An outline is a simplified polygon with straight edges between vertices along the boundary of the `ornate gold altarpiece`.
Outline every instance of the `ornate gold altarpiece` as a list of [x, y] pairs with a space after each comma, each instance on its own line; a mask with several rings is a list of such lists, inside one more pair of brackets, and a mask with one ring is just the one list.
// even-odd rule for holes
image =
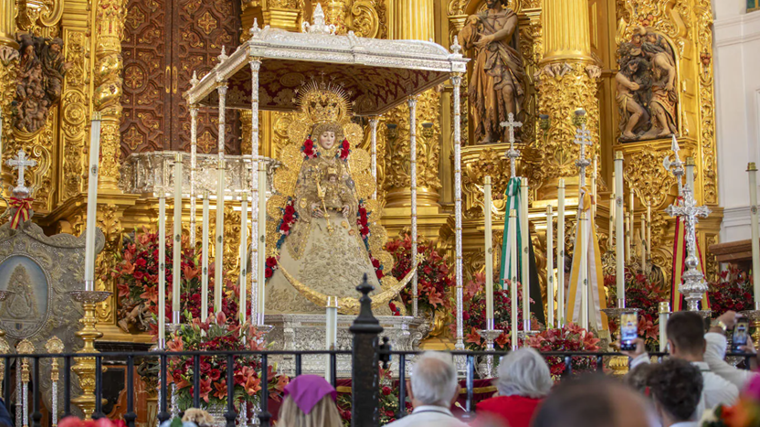
[[[661, 211], [676, 197], [675, 181], [666, 177], [661, 165], [671, 143], [665, 139], [621, 144], [617, 142], [619, 117], [615, 97], [616, 52], [618, 43], [628, 39], [637, 26], [646, 26], [665, 36], [676, 49], [679, 87], [679, 139], [685, 152], [697, 159], [696, 182], [698, 202], [710, 206], [714, 213], [698, 227], [701, 249], [716, 241], [723, 210], [718, 207], [712, 54], [712, 16], [710, 0], [509, 0], [519, 17], [520, 48], [529, 78], [520, 170], [531, 179], [531, 212], [535, 217], [537, 254], [544, 243], [541, 214], [547, 203], [556, 203], [556, 181], [561, 176], [569, 182], [568, 197], [572, 199], [576, 182], [573, 110], [585, 108], [600, 164], [600, 235], [605, 242], [613, 151], [623, 151], [626, 159], [626, 181], [633, 182], [637, 195], [636, 219], [645, 211], [639, 199], [652, 202], [653, 246], [655, 262], [669, 272], [674, 222]], [[102, 155], [99, 224], [106, 236], [106, 246], [97, 263], [101, 273], [111, 267], [123, 233], [143, 225], [151, 227], [156, 223], [157, 202], [152, 196], [126, 193], [119, 188], [123, 70], [121, 43], [129, 17], [126, 0], [55, 0], [51, 2], [0, 0], [0, 104], [3, 120], [3, 160], [22, 147], [39, 161], [30, 182], [36, 188], [35, 219], [48, 233], [83, 231], [84, 216], [88, 119], [94, 110], [103, 113]], [[417, 106], [420, 234], [434, 241], [454, 259], [453, 128], [452, 86], [444, 83], [424, 93]], [[430, 40], [449, 46], [469, 15], [484, 8], [484, 1], [446, 0], [332, 0], [323, 4], [328, 18], [342, 34], [350, 30], [363, 37]], [[63, 38], [65, 60], [71, 65], [64, 79], [60, 103], [53, 106], [43, 129], [31, 135], [12, 128], [11, 117], [19, 59], [14, 35], [18, 31]], [[503, 157], [505, 145], [479, 145], [468, 139], [467, 114], [463, 114], [463, 190], [465, 279], [483, 266], [482, 182], [486, 173], [495, 177], [495, 192], [503, 192], [508, 165]], [[379, 197], [386, 204], [384, 224], [392, 235], [409, 225], [409, 175], [402, 160], [409, 151], [409, 119], [405, 106], [384, 113], [377, 126]], [[255, 17], [264, 25], [296, 31], [311, 14], [315, 2], [290, 0], [250, 1], [240, 4], [240, 27], [250, 28]], [[294, 116], [285, 112], [262, 112], [260, 116], [260, 154], [273, 158], [287, 141], [286, 131]], [[116, 326], [116, 308], [112, 297], [98, 308], [105, 340], [141, 340], [121, 333]], [[250, 152], [250, 112], [241, 111], [241, 153]], [[226, 229], [233, 230], [239, 218], [229, 215]], [[707, 271], [716, 271], [714, 258], [707, 256]], [[98, 288], [114, 291], [114, 284], [107, 279]], [[537, 120], [540, 113], [550, 116], [548, 121]], [[369, 134], [366, 130], [364, 147], [369, 147]], [[467, 101], [462, 100], [462, 112], [468, 111]], [[244, 30], [241, 40], [250, 37]], [[231, 263], [237, 254], [229, 253]]]

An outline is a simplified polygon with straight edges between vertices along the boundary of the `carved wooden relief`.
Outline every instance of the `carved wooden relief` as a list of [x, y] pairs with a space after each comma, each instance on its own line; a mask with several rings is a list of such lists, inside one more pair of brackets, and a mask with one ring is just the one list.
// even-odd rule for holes
[[[239, 5], [232, 0], [129, 0], [124, 39], [122, 43], [124, 63], [124, 85], [121, 152], [124, 157], [133, 152], [172, 150], [190, 151], [190, 118], [182, 93], [188, 89], [193, 70], [197, 72], [199, 78], [206, 74], [215, 64], [222, 45], [227, 45], [228, 52], [239, 40], [240, 17]], [[198, 151], [204, 153], [215, 153], [217, 145], [218, 111], [201, 109], [198, 116]], [[238, 113], [227, 111], [226, 153], [240, 154]]]

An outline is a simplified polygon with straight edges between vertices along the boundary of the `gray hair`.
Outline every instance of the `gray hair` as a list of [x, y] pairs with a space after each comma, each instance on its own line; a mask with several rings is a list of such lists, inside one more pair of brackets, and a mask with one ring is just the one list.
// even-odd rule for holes
[[439, 352], [429, 351], [424, 353], [417, 359], [412, 372], [411, 381], [412, 392], [415, 400], [425, 405], [432, 405], [448, 407], [459, 390], [456, 368], [451, 355], [447, 353]]
[[499, 395], [506, 396], [515, 395], [532, 398], [542, 398], [548, 394], [553, 384], [549, 369], [543, 357], [535, 350], [531, 348], [521, 348], [510, 353], [502, 359], [498, 369], [498, 379], [496, 385]]

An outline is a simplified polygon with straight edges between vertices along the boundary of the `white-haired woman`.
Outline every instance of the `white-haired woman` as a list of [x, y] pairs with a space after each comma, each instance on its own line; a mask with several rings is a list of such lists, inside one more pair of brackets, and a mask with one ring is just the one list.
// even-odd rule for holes
[[549, 369], [543, 357], [535, 350], [531, 348], [522, 348], [509, 354], [502, 359], [498, 369], [498, 376], [496, 380], [497, 396], [484, 400], [477, 404], [476, 409], [479, 415], [487, 414], [505, 421], [511, 427], [529, 427], [534, 414], [541, 402], [549, 392], [553, 384]]

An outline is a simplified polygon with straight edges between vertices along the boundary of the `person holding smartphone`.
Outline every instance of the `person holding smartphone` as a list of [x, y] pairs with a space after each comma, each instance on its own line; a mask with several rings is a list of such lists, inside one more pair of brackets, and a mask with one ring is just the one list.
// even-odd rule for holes
[[[738, 369], [728, 363], [724, 360], [728, 345], [726, 334], [729, 330], [735, 333], [734, 341], [746, 339], [746, 344], [733, 347], [732, 352], [743, 352], [756, 354], [755, 348], [749, 335], [747, 326], [745, 322], [738, 322], [742, 319], [747, 320], [733, 311], [728, 311], [712, 322], [709, 332], [705, 334], [706, 348], [704, 356], [705, 361], [713, 372], [741, 389], [758, 373], [748, 370]], [[753, 359], [752, 369], [756, 369], [758, 362], [757, 357]]]

